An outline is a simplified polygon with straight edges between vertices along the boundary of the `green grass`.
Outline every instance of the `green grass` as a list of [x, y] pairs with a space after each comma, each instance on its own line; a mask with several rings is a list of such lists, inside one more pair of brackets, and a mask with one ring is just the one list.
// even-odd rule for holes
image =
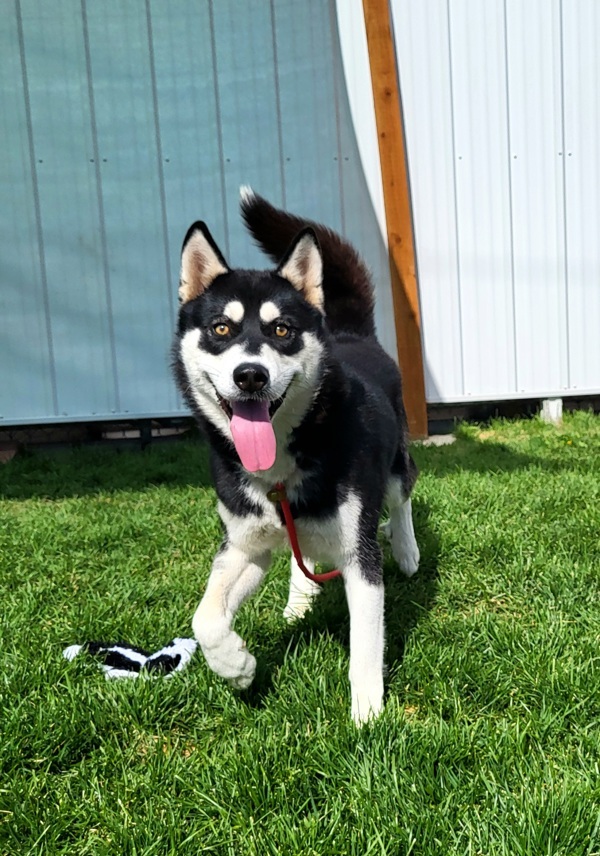
[[2, 595], [0, 693], [0, 854], [158, 854], [358, 854], [490, 854], [494, 856], [594, 856], [600, 849], [600, 418], [577, 412], [559, 430], [535, 421], [499, 422], [485, 428], [463, 427], [453, 447], [414, 449], [421, 471], [413, 502], [423, 559], [419, 575], [407, 582], [386, 559], [389, 680], [386, 709], [379, 721], [359, 731], [351, 724], [347, 672], [348, 621], [341, 585], [330, 583], [312, 614], [293, 628], [281, 619], [287, 587], [286, 557], [278, 557], [262, 590], [240, 613], [237, 626], [260, 661], [256, 683], [246, 694], [237, 694], [209, 672], [201, 657], [174, 679], [107, 682], [91, 663], [62, 660], [62, 647], [85, 639], [126, 640], [152, 649], [175, 635], [186, 635], [221, 535], [202, 445], [185, 442], [131, 453], [91, 449], [20, 457], [0, 469], [0, 591]]

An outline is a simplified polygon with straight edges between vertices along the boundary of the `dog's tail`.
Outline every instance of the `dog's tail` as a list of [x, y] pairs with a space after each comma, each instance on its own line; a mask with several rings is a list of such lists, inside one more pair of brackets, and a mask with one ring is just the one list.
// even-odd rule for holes
[[348, 332], [363, 336], [375, 335], [374, 310], [374, 297], [370, 274], [365, 264], [351, 244], [323, 225], [295, 216], [275, 207], [244, 185], [240, 191], [242, 216], [247, 227], [257, 243], [275, 263], [280, 261], [295, 237], [306, 226], [312, 227], [317, 235], [323, 258], [323, 286], [325, 302], [325, 313], [329, 328], [335, 332]]

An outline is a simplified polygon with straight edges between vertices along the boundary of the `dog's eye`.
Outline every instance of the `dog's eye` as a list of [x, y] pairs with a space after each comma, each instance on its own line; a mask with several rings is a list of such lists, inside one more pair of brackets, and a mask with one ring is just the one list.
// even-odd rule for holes
[[221, 322], [213, 325], [213, 331], [219, 336], [227, 336], [231, 332], [230, 328], [226, 323]]
[[282, 338], [288, 336], [290, 331], [289, 327], [282, 323], [276, 325], [275, 329], [275, 333], [278, 337]]

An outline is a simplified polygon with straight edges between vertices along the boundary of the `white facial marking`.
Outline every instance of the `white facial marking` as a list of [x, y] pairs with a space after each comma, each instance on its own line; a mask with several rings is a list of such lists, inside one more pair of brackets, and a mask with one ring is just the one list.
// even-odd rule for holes
[[277, 305], [271, 301], [267, 301], [261, 305], [259, 314], [262, 322], [266, 324], [270, 323], [280, 316], [281, 312]]
[[227, 438], [231, 439], [229, 419], [218, 402], [215, 391], [208, 377], [203, 365], [203, 357], [211, 356], [202, 352], [199, 346], [201, 331], [196, 328], [185, 333], [180, 344], [180, 352], [188, 380], [188, 389], [204, 416]]
[[223, 310], [223, 314], [232, 321], [237, 324], [241, 322], [244, 316], [244, 306], [239, 300], [233, 300], [226, 304]]

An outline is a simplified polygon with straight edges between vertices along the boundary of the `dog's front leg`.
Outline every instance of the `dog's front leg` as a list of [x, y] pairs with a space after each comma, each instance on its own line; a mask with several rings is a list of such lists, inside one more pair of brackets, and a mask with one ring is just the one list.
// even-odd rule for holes
[[368, 565], [358, 557], [345, 566], [343, 575], [350, 616], [350, 664], [349, 675], [351, 687], [352, 717], [358, 725], [379, 714], [383, 706], [384, 609], [384, 593], [382, 577], [381, 561], [377, 545], [373, 543], [372, 555]]
[[[288, 600], [282, 616], [290, 623], [302, 618], [311, 607], [315, 599], [321, 591], [321, 586], [307, 578], [301, 570], [293, 554], [291, 560], [291, 574]], [[314, 562], [303, 556], [304, 565], [314, 574]]]
[[192, 621], [193, 630], [211, 669], [239, 689], [246, 689], [253, 680], [256, 669], [256, 660], [247, 649], [246, 644], [232, 628], [233, 621], [238, 608], [260, 585], [270, 560], [270, 552], [251, 559], [243, 550], [226, 543], [215, 557], [205, 593]]

